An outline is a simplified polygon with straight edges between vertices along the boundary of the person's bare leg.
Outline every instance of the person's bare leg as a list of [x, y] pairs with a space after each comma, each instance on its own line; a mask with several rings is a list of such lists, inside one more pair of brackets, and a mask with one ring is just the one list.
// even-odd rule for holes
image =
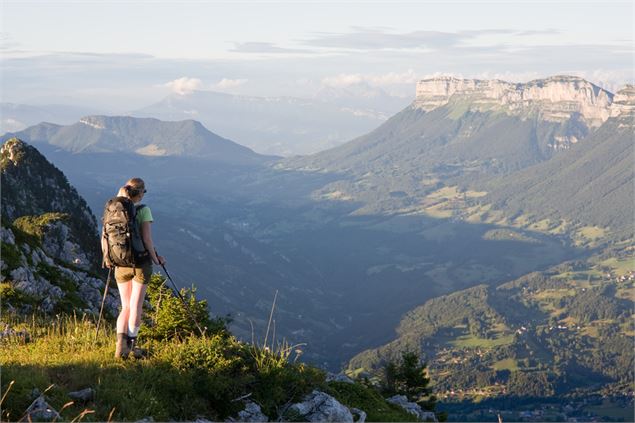
[[116, 330], [117, 336], [117, 341], [115, 354], [115, 358], [120, 358], [128, 356], [129, 351], [127, 347], [127, 329], [130, 312], [130, 300], [132, 288], [132, 281], [121, 283], [117, 283], [121, 301], [122, 307], [117, 320]]
[[140, 328], [143, 309], [143, 304], [147, 287], [148, 286], [133, 280], [130, 299], [130, 311], [128, 319], [128, 324], [127, 331], [128, 337], [132, 339], [134, 344]]

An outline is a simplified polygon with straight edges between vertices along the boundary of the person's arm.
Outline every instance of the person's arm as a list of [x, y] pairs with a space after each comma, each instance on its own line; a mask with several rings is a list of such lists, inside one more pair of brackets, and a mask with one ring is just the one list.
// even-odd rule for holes
[[162, 265], [166, 263], [165, 258], [157, 254], [153, 243], [151, 231], [151, 221], [147, 221], [142, 223], [141, 228], [141, 232], [143, 241], [145, 246], [149, 253], [154, 264]]

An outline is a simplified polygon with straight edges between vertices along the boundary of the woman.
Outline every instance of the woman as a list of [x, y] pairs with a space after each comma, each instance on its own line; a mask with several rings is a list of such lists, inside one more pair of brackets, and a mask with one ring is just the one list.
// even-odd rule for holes
[[[149, 206], [145, 206], [137, 208], [136, 220], [144, 245], [149, 254], [148, 260], [134, 267], [115, 267], [115, 276], [122, 304], [122, 308], [117, 320], [117, 338], [115, 358], [126, 358], [134, 348], [141, 322], [142, 308], [148, 283], [152, 274], [152, 263], [163, 266], [166, 262], [164, 257], [157, 255], [154, 247], [151, 230], [153, 219]], [[144, 181], [140, 178], [132, 178], [119, 191], [118, 196], [128, 197], [135, 205], [141, 202], [146, 192]]]

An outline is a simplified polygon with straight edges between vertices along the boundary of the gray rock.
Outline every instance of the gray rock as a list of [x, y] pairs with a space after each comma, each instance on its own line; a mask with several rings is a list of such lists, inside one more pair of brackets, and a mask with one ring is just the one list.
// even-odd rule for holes
[[354, 382], [351, 378], [346, 375], [341, 373], [339, 374], [328, 372], [326, 378], [326, 382], [340, 382], [349, 383], [353, 384]]
[[302, 416], [306, 420], [312, 422], [354, 422], [353, 417], [349, 409], [340, 403], [333, 397], [320, 391], [314, 390], [311, 394], [307, 395], [302, 403], [298, 403], [294, 404], [290, 407], [290, 411], [297, 413]]
[[[17, 339], [23, 342], [30, 342], [30, 336], [28, 332], [24, 329], [17, 331], [9, 326], [7, 323], [4, 328], [0, 334], [0, 341], [5, 340], [13, 339]], [[32, 393], [32, 399], [37, 398], [40, 394], [38, 389], [37, 394], [34, 394], [35, 390]]]
[[20, 267], [11, 271], [11, 278], [14, 288], [43, 301], [39, 307], [45, 312], [51, 312], [57, 301], [65, 295], [60, 287], [52, 285], [49, 281], [39, 276], [35, 275], [31, 269], [27, 267]]
[[74, 400], [84, 402], [88, 402], [94, 400], [96, 392], [94, 389], [89, 387], [79, 391], [76, 391], [68, 393], [68, 396]]
[[367, 417], [367, 413], [359, 409], [355, 408], [351, 408], [350, 410], [353, 415], [354, 416], [358, 416], [358, 419], [354, 421], [357, 423], [365, 423], [365, 421]]
[[436, 415], [432, 412], [422, 410], [420, 406], [413, 402], [409, 402], [406, 396], [402, 395], [396, 395], [392, 397], [387, 399], [388, 402], [401, 406], [405, 410], [410, 413], [416, 416], [419, 420], [426, 421], [430, 421], [437, 422]]
[[135, 423], [150, 423], [155, 422], [154, 418], [151, 416], [147, 416], [141, 419], [136, 421]]
[[260, 406], [252, 401], [245, 401], [245, 409], [239, 412], [237, 417], [227, 419], [226, 422], [268, 422], [269, 418], [262, 413]]
[[42, 241], [43, 250], [50, 256], [54, 257], [84, 269], [90, 268], [90, 261], [82, 251], [81, 247], [71, 240], [71, 230], [64, 222], [56, 221], [47, 225], [45, 229]]
[[24, 416], [20, 421], [50, 421], [61, 418], [60, 417], [59, 413], [50, 406], [46, 401], [44, 395], [40, 395], [27, 409]]
[[34, 266], [36, 266], [42, 261], [38, 253], [38, 250], [32, 250], [31, 255], [31, 259], [32, 261]]
[[5, 243], [10, 244], [15, 244], [15, 237], [13, 233], [10, 229], [1, 226], [0, 231], [0, 240]]
[[430, 422], [438, 422], [438, 421], [434, 412], [428, 411], [421, 411], [419, 415], [420, 420]]

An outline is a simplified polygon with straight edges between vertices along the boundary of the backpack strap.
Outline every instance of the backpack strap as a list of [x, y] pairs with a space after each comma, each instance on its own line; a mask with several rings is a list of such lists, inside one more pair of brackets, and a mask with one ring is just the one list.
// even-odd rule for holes
[[[143, 245], [143, 246], [148, 253], [149, 253], [149, 251], [146, 245], [141, 232], [141, 227], [139, 227], [139, 236]], [[147, 207], [145, 204], [137, 204], [139, 205], [135, 205], [135, 213], [137, 213], [144, 208]], [[136, 220], [136, 215], [135, 218]]]

